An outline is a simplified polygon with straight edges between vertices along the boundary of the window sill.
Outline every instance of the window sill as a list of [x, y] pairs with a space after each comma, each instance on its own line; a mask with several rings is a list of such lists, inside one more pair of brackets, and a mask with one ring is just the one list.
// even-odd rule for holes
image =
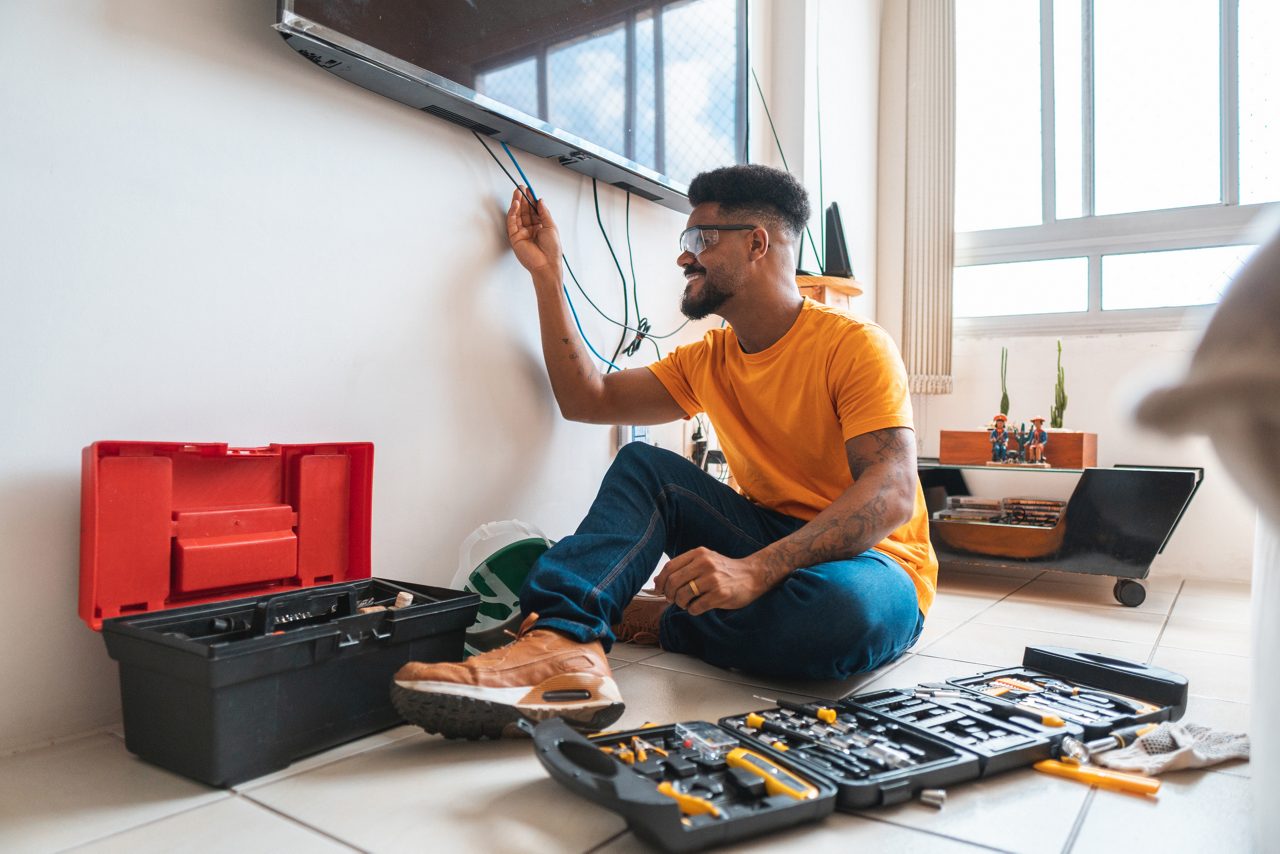
[[1123, 334], [1149, 332], [1203, 331], [1217, 306], [1192, 306], [1171, 308], [1116, 310], [1101, 312], [1088, 312], [972, 318], [954, 318], [952, 331], [956, 337], [973, 338], [1039, 336], [1065, 336]]

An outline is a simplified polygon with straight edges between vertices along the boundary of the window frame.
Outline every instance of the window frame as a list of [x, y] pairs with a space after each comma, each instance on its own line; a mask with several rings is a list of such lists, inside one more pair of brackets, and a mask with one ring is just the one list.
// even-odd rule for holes
[[1081, 312], [953, 318], [957, 335], [1094, 333], [1202, 328], [1217, 305], [1102, 310], [1101, 257], [1105, 255], [1252, 244], [1249, 225], [1259, 213], [1280, 208], [1280, 203], [1239, 204], [1238, 0], [1219, 0], [1220, 113], [1220, 202], [1190, 207], [1100, 215], [1095, 214], [1093, 35], [1094, 0], [1082, 0], [1082, 217], [1057, 219], [1053, 0], [1040, 0], [1041, 110], [1041, 173], [1042, 223], [1036, 225], [955, 233], [955, 268], [1005, 262], [1047, 260], [1064, 257], [1088, 257], [1088, 311]]

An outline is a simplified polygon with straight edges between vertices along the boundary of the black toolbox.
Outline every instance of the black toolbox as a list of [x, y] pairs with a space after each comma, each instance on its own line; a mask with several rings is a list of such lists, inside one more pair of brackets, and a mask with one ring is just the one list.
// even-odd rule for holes
[[[1138, 663], [1055, 647], [1028, 647], [1022, 665], [939, 682], [867, 692], [839, 700], [780, 701], [778, 706], [724, 717], [717, 725], [697, 722], [581, 737], [557, 720], [533, 728], [537, 756], [552, 776], [572, 790], [626, 817], [633, 832], [669, 851], [692, 851], [821, 818], [835, 809], [851, 811], [903, 802], [922, 793], [1057, 757], [1064, 738], [1089, 739], [1132, 724], [1181, 718], [1187, 702], [1187, 682], [1181, 675]], [[705, 754], [697, 738], [675, 742], [692, 761], [677, 763], [650, 755], [640, 762], [632, 738], [670, 749], [678, 728], [699, 728], [722, 752], [744, 747], [813, 787], [804, 798], [765, 790], [751, 798], [743, 773], [699, 758]], [[1054, 699], [1026, 701], [1039, 693]], [[675, 790], [664, 793], [657, 788], [665, 783]], [[674, 795], [693, 796], [683, 804]], [[1075, 714], [1072, 721], [1054, 710]]]
[[109, 655], [119, 663], [126, 747], [143, 759], [210, 785], [227, 786], [283, 768], [297, 759], [392, 726], [400, 720], [389, 699], [391, 677], [406, 661], [461, 661], [465, 629], [473, 622], [480, 599], [475, 594], [370, 577], [372, 444], [353, 443], [233, 449], [222, 444], [99, 442], [85, 449], [83, 461], [80, 614], [91, 627], [101, 628]]

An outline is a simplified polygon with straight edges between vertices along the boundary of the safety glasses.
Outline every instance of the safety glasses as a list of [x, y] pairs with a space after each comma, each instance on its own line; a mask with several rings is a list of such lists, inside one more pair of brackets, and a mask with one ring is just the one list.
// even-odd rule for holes
[[751, 224], [717, 224], [713, 225], [699, 225], [686, 228], [681, 234], [679, 240], [679, 247], [682, 253], [689, 252], [696, 256], [701, 254], [708, 247], [718, 242], [719, 236], [718, 231], [746, 231], [753, 230], [759, 226]]

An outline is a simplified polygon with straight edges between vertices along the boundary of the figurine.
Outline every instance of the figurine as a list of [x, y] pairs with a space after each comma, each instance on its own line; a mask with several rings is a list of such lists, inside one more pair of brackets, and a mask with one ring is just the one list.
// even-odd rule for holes
[[1008, 461], [1008, 452], [1007, 447], [1009, 434], [1006, 428], [1007, 418], [1004, 414], [997, 414], [993, 419], [993, 429], [989, 432], [989, 437], [992, 447], [992, 454], [991, 461], [1002, 463]]
[[[1048, 434], [1043, 428], [1044, 418], [1040, 417], [1031, 418], [1033, 427], [1028, 435], [1027, 450], [1027, 462], [1038, 464], [1048, 464], [1043, 454], [1048, 442]], [[1018, 441], [1022, 442], [1021, 435]]]

